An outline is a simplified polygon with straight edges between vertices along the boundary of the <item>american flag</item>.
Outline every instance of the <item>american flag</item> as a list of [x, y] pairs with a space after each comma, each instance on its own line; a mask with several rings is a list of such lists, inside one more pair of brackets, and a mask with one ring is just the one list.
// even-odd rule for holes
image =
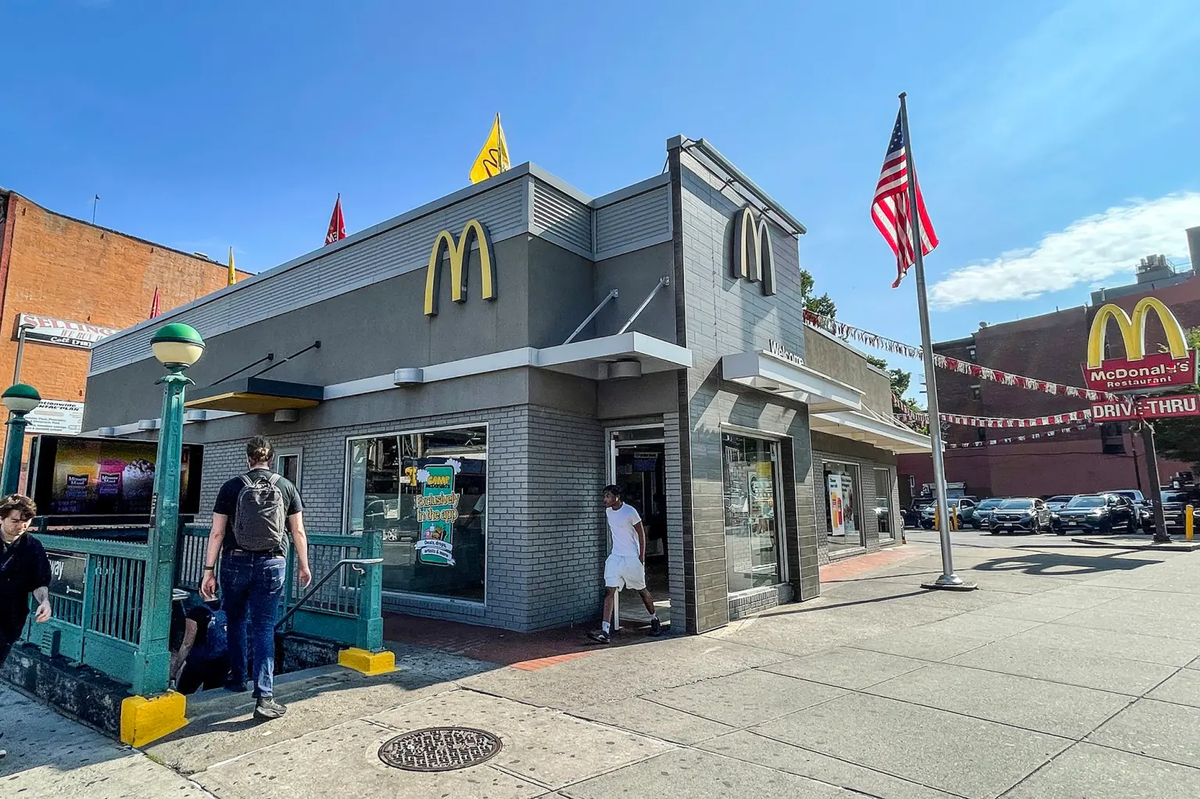
[[[876, 189], [871, 213], [876, 226], [897, 257], [897, 277], [892, 287], [897, 288], [906, 273], [915, 260], [914, 250], [912, 245], [908, 187], [908, 170], [906, 158], [906, 143], [900, 114], [898, 114]], [[913, 175], [920, 228], [922, 254], [929, 254], [938, 244], [938, 239], [928, 216], [920, 189]]]

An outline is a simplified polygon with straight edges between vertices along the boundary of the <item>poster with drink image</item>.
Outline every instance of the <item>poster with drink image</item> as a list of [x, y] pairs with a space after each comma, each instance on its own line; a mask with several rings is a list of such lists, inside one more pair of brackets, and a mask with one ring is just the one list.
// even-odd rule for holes
[[[152, 441], [131, 441], [44, 436], [38, 443], [35, 491], [35, 500], [51, 515], [101, 515], [136, 516], [150, 514], [152, 506], [157, 443]], [[184, 446], [181, 462], [181, 499], [184, 513], [194, 512], [187, 507], [195, 487], [189, 485], [194, 460], [199, 461], [196, 447]]]

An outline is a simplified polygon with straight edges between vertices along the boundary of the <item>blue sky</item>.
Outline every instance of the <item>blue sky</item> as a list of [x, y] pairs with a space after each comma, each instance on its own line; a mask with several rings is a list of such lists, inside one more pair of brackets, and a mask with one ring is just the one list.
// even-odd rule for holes
[[[968, 335], [983, 320], [998, 322], [1084, 302], [1091, 287], [1129, 283], [1138, 257], [1158, 251], [1185, 263], [1184, 227], [1200, 224], [1200, 105], [1194, 101], [1200, 17], [1188, 1], [1126, 2], [890, 3], [728, 2], [497, 3], [161, 2], [122, 0], [9, 0], [0, 11], [0, 45], [11, 68], [0, 116], [0, 183], [66, 215], [90, 218], [92, 195], [100, 194], [97, 223], [221, 260], [232, 244], [240, 268], [259, 271], [320, 246], [338, 191], [351, 233], [462, 187], [495, 111], [501, 112], [514, 163], [531, 160], [594, 196], [660, 172], [668, 136], [706, 137], [808, 226], [800, 257], [846, 321], [904, 341], [919, 342], [912, 280], [893, 292], [894, 260], [870, 221], [869, 205], [901, 91], [908, 91], [914, 151], [927, 204], [942, 244], [928, 259], [935, 340]], [[896, 27], [910, 13], [908, 39]]]

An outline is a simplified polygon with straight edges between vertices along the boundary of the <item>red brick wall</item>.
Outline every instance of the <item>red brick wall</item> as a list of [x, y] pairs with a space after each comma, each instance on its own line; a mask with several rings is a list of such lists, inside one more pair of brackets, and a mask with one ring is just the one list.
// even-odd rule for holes
[[[971, 492], [986, 495], [1038, 495], [1136, 487], [1130, 434], [1125, 433], [1125, 455], [1103, 455], [1099, 428], [1059, 438], [973, 450], [947, 450], [946, 459], [948, 481], [966, 481]], [[972, 337], [934, 344], [936, 352], [1000, 370], [1074, 386], [1083, 386], [1082, 371], [1090, 328], [1098, 306], [1080, 306], [1030, 318], [981, 328]], [[942, 412], [1006, 418], [1027, 418], [1090, 408], [1088, 400], [1041, 393], [940, 370], [937, 375]], [[1185, 328], [1200, 327], [1200, 278], [1193, 278], [1181, 284], [1125, 297], [1112, 301], [1129, 312], [1143, 296], [1155, 295], [1171, 309]], [[919, 490], [923, 482], [932, 482], [932, 468], [929, 456], [900, 456], [899, 474], [913, 474]], [[955, 425], [949, 427], [945, 440], [955, 443], [975, 442], [979, 437], [977, 429]], [[1153, 316], [1147, 326], [1146, 350], [1152, 352], [1165, 340], [1161, 326]], [[1190, 465], [1159, 459], [1160, 478], [1164, 481]], [[1112, 355], [1121, 355], [1122, 345], [1114, 324], [1110, 324], [1109, 339]], [[994, 429], [986, 431], [987, 438], [1013, 437], [1027, 431]], [[1140, 439], [1135, 446], [1144, 489], [1148, 487]], [[980, 399], [972, 399], [970, 385], [979, 384]]]
[[[19, 314], [30, 313], [121, 329], [148, 319], [156, 286], [160, 294], [160, 313], [185, 304], [227, 285], [227, 268], [219, 264], [53, 213], [16, 194], [8, 194], [6, 230], [11, 224], [11, 240], [0, 254], [0, 265], [5, 266], [0, 292], [0, 379], [6, 387], [11, 382], [16, 356], [15, 330]], [[49, 399], [83, 401], [89, 352], [29, 342], [25, 345], [21, 379]]]

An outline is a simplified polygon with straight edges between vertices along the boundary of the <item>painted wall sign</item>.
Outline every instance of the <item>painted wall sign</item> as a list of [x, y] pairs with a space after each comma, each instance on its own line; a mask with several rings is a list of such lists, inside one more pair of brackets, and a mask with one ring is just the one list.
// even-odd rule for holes
[[1092, 404], [1092, 421], [1096, 423], [1127, 420], [1200, 416], [1200, 395], [1188, 394], [1176, 396], [1133, 398], [1124, 401], [1096, 403]]
[[23, 313], [18, 316], [18, 326], [14, 331], [14, 340], [17, 336], [21, 325], [31, 325], [25, 332], [25, 341], [82, 349], [89, 349], [100, 340], [117, 332], [117, 329], [80, 322], [69, 321], [40, 315]]
[[451, 296], [454, 303], [466, 302], [468, 283], [469, 245], [472, 238], [478, 244], [481, 270], [481, 297], [486, 300], [494, 300], [496, 296], [496, 280], [495, 267], [490, 250], [490, 242], [486, 229], [478, 220], [472, 219], [466, 223], [457, 241], [449, 230], [439, 232], [433, 244], [427, 269], [424, 312], [428, 316], [437, 316], [442, 269], [441, 256], [443, 249], [447, 252], [451, 274]]
[[747, 205], [734, 218], [734, 240], [732, 264], [732, 276], [736, 279], [745, 279], [751, 282], [761, 282], [763, 295], [770, 296], [776, 294], [776, 281], [774, 251], [768, 223], [761, 213], [756, 223], [753, 208]]
[[59, 400], [43, 399], [37, 409], [29, 413], [26, 418], [29, 424], [27, 434], [78, 435], [81, 431], [84, 408], [84, 403]]
[[[1197, 355], [1188, 346], [1183, 328], [1168, 308], [1156, 297], [1143, 297], [1135, 306], [1131, 316], [1114, 303], [1102, 306], [1094, 318], [1088, 339], [1087, 360], [1083, 367], [1085, 385], [1092, 390], [1111, 392], [1131, 392], [1162, 391], [1195, 383], [1197, 374]], [[1168, 352], [1146, 355], [1145, 350], [1145, 332], [1147, 317], [1152, 311], [1157, 316], [1166, 334]], [[1116, 323], [1125, 347], [1125, 357], [1104, 359], [1104, 352], [1109, 320]]]

